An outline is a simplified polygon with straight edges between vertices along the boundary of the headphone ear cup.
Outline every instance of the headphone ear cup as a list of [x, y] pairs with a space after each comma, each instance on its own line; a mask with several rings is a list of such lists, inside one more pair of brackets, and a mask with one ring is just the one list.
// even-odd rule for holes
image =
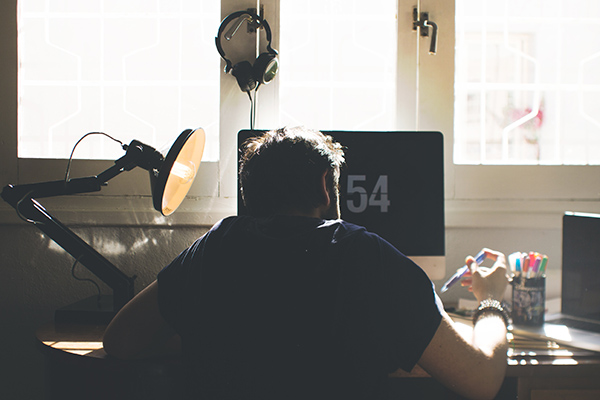
[[253, 69], [253, 75], [255, 80], [260, 84], [267, 84], [272, 81], [275, 77], [277, 73], [278, 69], [278, 60], [276, 54], [270, 53], [262, 53], [257, 59], [254, 64]]
[[247, 61], [242, 61], [234, 66], [231, 73], [237, 80], [238, 84], [240, 88], [243, 92], [249, 92], [257, 87], [257, 82], [254, 77], [253, 72], [253, 68], [251, 64]]

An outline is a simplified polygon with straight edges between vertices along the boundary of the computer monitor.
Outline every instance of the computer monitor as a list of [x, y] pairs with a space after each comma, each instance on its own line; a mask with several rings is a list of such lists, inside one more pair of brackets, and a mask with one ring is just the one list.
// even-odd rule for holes
[[[344, 220], [363, 226], [384, 238], [423, 268], [431, 280], [442, 279], [445, 275], [445, 229], [443, 135], [439, 132], [322, 131], [343, 145], [347, 162], [342, 171], [340, 182], [340, 197], [341, 215]], [[238, 133], [239, 146], [248, 138], [264, 132], [244, 130]], [[241, 196], [238, 201], [238, 214], [245, 214]]]

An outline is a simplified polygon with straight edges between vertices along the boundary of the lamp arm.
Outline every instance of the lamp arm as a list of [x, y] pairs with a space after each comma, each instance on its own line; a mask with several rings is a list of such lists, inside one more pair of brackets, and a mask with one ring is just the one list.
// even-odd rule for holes
[[134, 139], [127, 147], [127, 151], [125, 155], [114, 162], [114, 165], [97, 175], [67, 180], [61, 180], [18, 185], [7, 185], [3, 190], [1, 195], [3, 199], [16, 208], [17, 203], [28, 197], [33, 198], [56, 197], [57, 196], [79, 194], [100, 191], [103, 186], [110, 180], [122, 172], [131, 170], [138, 166], [147, 170], [151, 170], [158, 167], [163, 160], [162, 155], [152, 147], [144, 144]]
[[134, 295], [134, 278], [126, 275], [72, 231], [49, 213], [40, 203], [28, 195], [21, 196], [21, 192], [28, 189], [37, 190], [43, 193], [54, 190], [57, 184], [53, 182], [47, 183], [15, 186], [7, 185], [3, 190], [1, 195], [20, 215], [34, 222], [35, 226], [47, 235], [113, 290], [113, 308], [115, 312], [124, 306]]
[[27, 197], [34, 198], [54, 197], [59, 196], [100, 191], [103, 184], [95, 175], [90, 177], [72, 179], [68, 181], [62, 180], [34, 183], [30, 184], [14, 185], [10, 184], [4, 187], [2, 194], [2, 198], [14, 207], [20, 201]]
[[113, 312], [120, 310], [134, 295], [134, 277], [129, 277], [48, 212], [35, 198], [41, 198], [86, 193], [99, 191], [108, 181], [122, 172], [139, 167], [152, 172], [158, 169], [164, 160], [162, 154], [153, 148], [134, 139], [128, 146], [123, 146], [126, 152], [124, 156], [114, 162], [114, 165], [96, 176], [18, 185], [9, 184], [4, 187], [0, 196], [16, 210], [20, 217], [31, 222], [95, 275], [113, 290]]
[[2, 198], [14, 208], [21, 217], [34, 223], [36, 227], [47, 235], [113, 290], [113, 309], [115, 313], [134, 297], [134, 277], [129, 277], [125, 274], [47, 211], [35, 198], [41, 198], [86, 193], [100, 191], [107, 181], [113, 178], [122, 172], [130, 170], [138, 166], [150, 170], [162, 160], [162, 155], [153, 148], [135, 140], [127, 148], [126, 154], [115, 162], [112, 166], [98, 175], [87, 177], [19, 185], [6, 185], [0, 194]]

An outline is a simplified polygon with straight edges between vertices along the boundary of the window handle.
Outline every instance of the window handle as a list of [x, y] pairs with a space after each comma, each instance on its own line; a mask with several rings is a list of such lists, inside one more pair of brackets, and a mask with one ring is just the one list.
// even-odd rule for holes
[[416, 7], [413, 10], [413, 31], [417, 31], [417, 27], [420, 28], [420, 35], [423, 37], [429, 37], [429, 27], [433, 28], [432, 29], [430, 46], [429, 51], [430, 54], [435, 55], [437, 52], [437, 44], [438, 28], [437, 24], [429, 19], [429, 12], [421, 12], [419, 16], [419, 13]]

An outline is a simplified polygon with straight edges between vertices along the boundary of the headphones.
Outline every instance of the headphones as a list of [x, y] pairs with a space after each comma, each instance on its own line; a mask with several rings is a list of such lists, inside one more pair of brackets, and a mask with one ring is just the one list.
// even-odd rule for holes
[[[238, 11], [227, 16], [222, 22], [219, 28], [218, 34], [215, 39], [217, 49], [222, 58], [226, 62], [225, 73], [231, 73], [237, 80], [240, 89], [244, 92], [249, 92], [257, 88], [262, 84], [266, 84], [273, 80], [277, 73], [279, 65], [277, 57], [278, 52], [271, 47], [272, 37], [270, 27], [267, 21], [258, 15], [250, 11]], [[246, 61], [239, 62], [234, 65], [226, 56], [221, 44], [221, 36], [229, 24], [234, 20], [245, 15], [249, 16], [248, 23], [255, 23], [257, 28], [264, 27], [266, 33], [267, 45], [267, 52], [261, 53], [253, 63]], [[244, 20], [239, 22], [238, 28]], [[233, 36], [237, 29], [230, 35]]]

